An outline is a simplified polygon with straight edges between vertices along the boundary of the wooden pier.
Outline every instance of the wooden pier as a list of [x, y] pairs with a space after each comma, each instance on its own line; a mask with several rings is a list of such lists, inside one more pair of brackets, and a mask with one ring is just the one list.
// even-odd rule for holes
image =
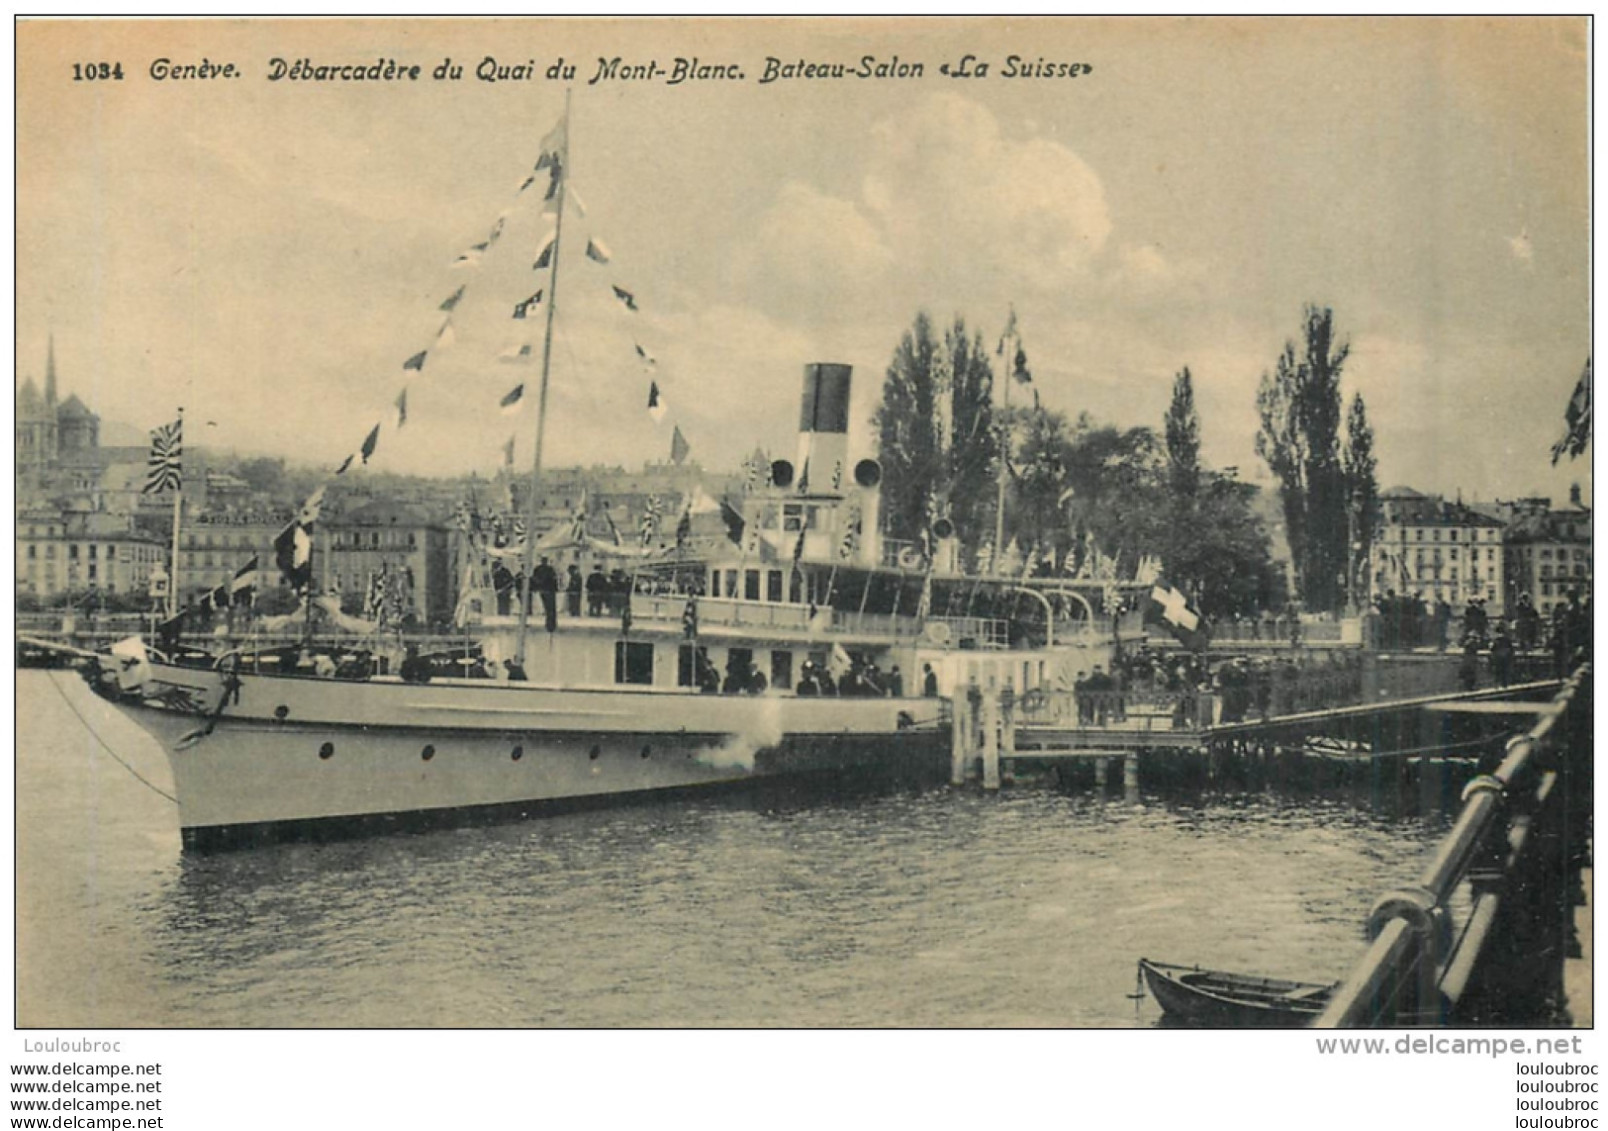
[[1105, 788], [1113, 760], [1120, 765], [1125, 783], [1137, 786], [1143, 765], [1161, 763], [1174, 771], [1193, 762], [1205, 776], [1226, 759], [1265, 761], [1284, 749], [1311, 747], [1330, 758], [1364, 760], [1378, 756], [1453, 755], [1464, 745], [1447, 725], [1464, 720], [1489, 743], [1501, 735], [1491, 727], [1515, 720], [1531, 721], [1557, 709], [1549, 700], [1562, 684], [1557, 680], [1539, 680], [1504, 687], [1375, 698], [1369, 701], [1224, 721], [1220, 697], [1196, 694], [1095, 693], [1032, 693], [1020, 697], [1010, 686], [986, 690], [973, 686], [953, 700], [951, 784], [979, 781], [985, 790], [997, 790], [1026, 766], [1092, 765], [1097, 787]]

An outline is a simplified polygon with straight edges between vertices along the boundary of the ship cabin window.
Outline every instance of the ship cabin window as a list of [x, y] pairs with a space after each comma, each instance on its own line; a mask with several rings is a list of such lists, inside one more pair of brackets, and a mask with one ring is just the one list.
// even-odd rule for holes
[[746, 569], [744, 573], [744, 598], [751, 601], [758, 601], [760, 597], [760, 571], [756, 569]]
[[775, 689], [788, 690], [792, 688], [792, 652], [784, 650], [773, 650], [771, 654], [771, 665], [770, 686]]
[[699, 686], [699, 670], [708, 666], [708, 653], [706, 647], [684, 643], [678, 647], [677, 686], [684, 687]]
[[615, 648], [615, 683], [651, 685], [653, 681], [653, 645], [647, 642], [617, 641]]
[[749, 684], [749, 673], [753, 663], [753, 649], [742, 647], [730, 647], [727, 652], [724, 678], [722, 684], [722, 692], [731, 693], [746, 690]]
[[804, 515], [804, 510], [802, 504], [784, 504], [783, 511], [783, 530], [796, 533], [801, 529]]
[[710, 569], [707, 585], [707, 594], [711, 597], [721, 597], [721, 575], [719, 569]]
[[796, 604], [803, 604], [803, 576], [802, 571], [795, 568], [789, 575], [789, 602]]
[[739, 571], [735, 569], [727, 569], [725, 572], [725, 595], [729, 598], [735, 598], [738, 594], [738, 577]]
[[767, 570], [766, 579], [766, 600], [775, 603], [780, 603], [783, 599], [783, 575], [781, 570], [777, 569]]

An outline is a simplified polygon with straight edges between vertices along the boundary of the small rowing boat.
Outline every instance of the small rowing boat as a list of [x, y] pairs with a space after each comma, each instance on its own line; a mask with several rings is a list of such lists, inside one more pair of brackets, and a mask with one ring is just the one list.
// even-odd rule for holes
[[1277, 1028], [1305, 1026], [1321, 1012], [1338, 984], [1307, 983], [1203, 969], [1199, 967], [1155, 962], [1141, 957], [1137, 966], [1152, 996], [1170, 1018], [1190, 1027], [1217, 1028]]

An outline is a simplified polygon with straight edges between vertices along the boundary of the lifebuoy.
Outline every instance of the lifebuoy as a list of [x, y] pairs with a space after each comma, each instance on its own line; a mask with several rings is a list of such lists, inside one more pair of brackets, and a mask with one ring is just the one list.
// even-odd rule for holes
[[925, 635], [930, 642], [940, 645], [947, 645], [951, 639], [951, 632], [950, 627], [947, 623], [940, 621], [934, 621], [927, 624], [925, 628]]
[[898, 552], [898, 564], [901, 569], [913, 571], [920, 568], [922, 559], [919, 551], [912, 547], [905, 547]]

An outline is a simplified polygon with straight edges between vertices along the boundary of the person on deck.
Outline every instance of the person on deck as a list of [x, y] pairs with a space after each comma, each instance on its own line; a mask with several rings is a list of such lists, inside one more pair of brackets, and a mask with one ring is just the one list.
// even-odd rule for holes
[[421, 657], [416, 644], [408, 644], [399, 672], [400, 679], [406, 683], [428, 683], [431, 678], [431, 668], [429, 662]]
[[569, 616], [576, 617], [580, 616], [583, 591], [583, 579], [577, 565], [571, 563], [568, 568], [566, 591], [566, 611]]
[[923, 664], [923, 696], [928, 697], [938, 697], [939, 691], [937, 677], [930, 664]]
[[544, 556], [532, 575], [532, 587], [538, 592], [543, 608], [546, 632], [551, 633], [557, 632], [557, 605], [558, 577], [548, 557]]
[[509, 682], [527, 682], [527, 676], [523, 667], [513, 659], [505, 659], [502, 664]]
[[888, 675], [888, 690], [891, 697], [900, 698], [904, 697], [904, 685], [902, 673], [898, 665], [893, 665]]
[[602, 615], [607, 589], [607, 579], [600, 564], [596, 564], [586, 579], [585, 586], [588, 616], [596, 617]]

